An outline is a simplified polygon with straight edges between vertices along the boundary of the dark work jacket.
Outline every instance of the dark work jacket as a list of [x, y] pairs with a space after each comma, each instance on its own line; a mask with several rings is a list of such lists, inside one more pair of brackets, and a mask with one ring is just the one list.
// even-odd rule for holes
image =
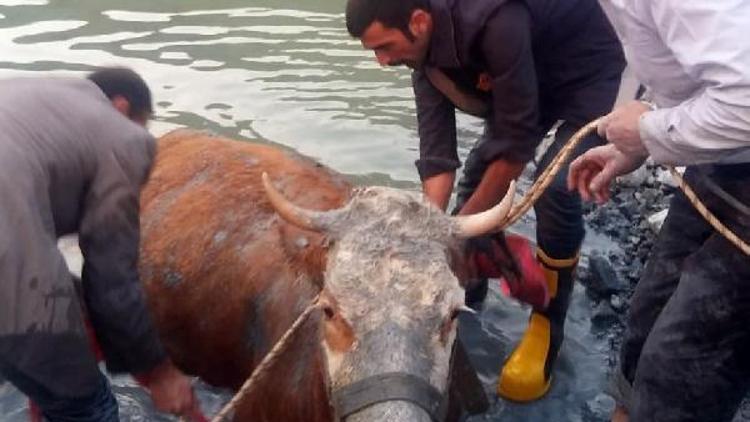
[[32, 379], [56, 396], [81, 397], [99, 386], [98, 370], [86, 337], [82, 314], [82, 305], [56, 241], [59, 236], [77, 232], [84, 259], [82, 290], [86, 311], [95, 329], [110, 370], [114, 372], [140, 372], [151, 368], [166, 357], [146, 309], [137, 269], [139, 234], [139, 193], [149, 171], [155, 152], [155, 141], [148, 132], [118, 113], [99, 88], [89, 80], [57, 78], [19, 78], [0, 81], [0, 263], [0, 372], [13, 371]]
[[[551, 126], [560, 119], [581, 125], [610, 111], [616, 97], [620, 77], [625, 65], [621, 46], [610, 24], [596, 0], [430, 0], [433, 30], [425, 65], [442, 70], [462, 91], [483, 98], [489, 105], [485, 138], [477, 151], [485, 162], [501, 159], [525, 163], [533, 157], [535, 149]], [[415, 70], [412, 76], [417, 108], [420, 142], [420, 158], [416, 163], [422, 179], [460, 167], [456, 149], [455, 105], [433, 86], [423, 70]]]

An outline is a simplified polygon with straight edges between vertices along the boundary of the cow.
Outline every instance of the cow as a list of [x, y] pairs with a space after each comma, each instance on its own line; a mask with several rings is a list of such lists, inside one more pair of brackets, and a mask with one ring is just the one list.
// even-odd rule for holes
[[[456, 339], [456, 316], [465, 309], [463, 283], [471, 268], [461, 252], [466, 238], [496, 230], [511, 206], [513, 188], [497, 206], [479, 215], [451, 218], [415, 192], [383, 187], [354, 188], [343, 176], [290, 150], [254, 142], [241, 142], [183, 128], [159, 138], [154, 167], [141, 196], [141, 245], [140, 270], [152, 316], [169, 355], [180, 368], [212, 384], [237, 390], [263, 358], [317, 295], [321, 310], [312, 314], [269, 370], [259, 376], [256, 393], [243, 397], [233, 416], [238, 421], [409, 421], [431, 421], [442, 418], [437, 407], [418, 398], [447, 396], [451, 357]], [[380, 398], [341, 397], [336, 394], [354, 385], [360, 390], [380, 390]], [[405, 397], [393, 399], [386, 390], [404, 390]]]

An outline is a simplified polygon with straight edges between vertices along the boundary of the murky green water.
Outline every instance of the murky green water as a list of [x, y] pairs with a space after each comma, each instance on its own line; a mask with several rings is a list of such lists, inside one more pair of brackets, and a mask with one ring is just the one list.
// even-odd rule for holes
[[152, 87], [158, 107], [154, 129], [158, 132], [177, 125], [208, 128], [225, 135], [261, 139], [290, 146], [343, 172], [365, 178], [369, 183], [416, 182], [412, 161], [418, 156], [408, 71], [401, 69], [381, 69], [344, 30], [342, 13], [343, 1], [202, 1], [188, 0], [123, 2], [100, 0], [76, 1], [4, 1], [0, 3], [0, 15], [0, 77], [46, 71], [61, 73], [86, 71], [99, 64], [125, 64], [142, 73]]
[[[131, 0], [127, 2], [108, 0], [0, 0], [0, 77], [48, 74], [81, 74], [98, 65], [120, 64], [130, 66], [142, 74], [152, 88], [157, 106], [152, 130], [156, 135], [178, 126], [208, 129], [230, 137], [250, 138], [291, 147], [349, 175], [358, 184], [386, 184], [416, 190], [419, 184], [413, 162], [417, 157], [416, 121], [408, 70], [382, 68], [346, 32], [343, 21], [344, 0], [210, 0]], [[583, 409], [603, 388], [607, 342], [595, 338], [590, 329], [590, 304], [578, 288], [575, 293], [567, 327], [568, 333], [552, 390], [542, 402], [523, 406], [496, 401], [490, 413], [477, 420], [540, 421], [590, 421]], [[525, 327], [527, 311], [493, 291], [484, 312], [476, 319], [464, 321], [473, 358], [492, 398], [498, 369]], [[124, 421], [156, 419], [142, 393], [125, 378], [114, 381]], [[0, 421], [25, 421], [25, 400], [7, 384], [0, 386]], [[461, 156], [481, 132], [480, 121], [459, 115]], [[224, 396], [202, 387], [201, 397], [208, 412], [216, 411]], [[532, 234], [529, 218], [515, 229]]]

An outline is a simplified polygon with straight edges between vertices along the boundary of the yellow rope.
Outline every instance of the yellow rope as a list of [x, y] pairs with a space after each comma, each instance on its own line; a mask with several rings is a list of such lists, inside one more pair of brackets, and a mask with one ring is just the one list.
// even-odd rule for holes
[[720, 221], [714, 214], [710, 212], [690, 186], [686, 183], [683, 177], [676, 171], [674, 167], [668, 166], [668, 169], [679, 186], [691, 203], [709, 224], [745, 254], [750, 256], [750, 246], [741, 239]]
[[268, 368], [278, 357], [285, 349], [293, 335], [312, 313], [312, 312], [320, 307], [319, 301], [320, 295], [318, 294], [287, 331], [282, 336], [267, 355], [263, 359], [235, 395], [210, 422], [223, 422], [236, 407], [240, 400], [251, 392], [255, 386], [258, 379], [266, 372]]
[[[596, 130], [601, 118], [591, 122], [576, 132], [537, 179], [527, 193], [517, 205], [513, 207], [504, 221], [500, 226], [504, 228], [513, 224], [530, 209], [553, 180], [581, 140]], [[672, 167], [667, 167], [679, 186], [691, 203], [706, 221], [728, 240], [740, 249], [744, 253], [750, 256], [750, 246], [723, 224], [711, 213], [677, 171]]]
[[513, 207], [501, 226], [505, 228], [513, 224], [530, 209], [549, 185], [565, 163], [581, 140], [597, 129], [600, 119], [596, 119], [579, 130], [575, 133], [544, 170], [537, 179], [527, 193], [517, 205]]

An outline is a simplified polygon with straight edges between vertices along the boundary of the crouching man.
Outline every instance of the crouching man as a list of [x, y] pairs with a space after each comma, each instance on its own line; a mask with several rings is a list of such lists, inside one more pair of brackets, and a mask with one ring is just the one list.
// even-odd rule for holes
[[[0, 289], [0, 374], [33, 400], [48, 421], [119, 421], [116, 401], [90, 347], [84, 315], [90, 320], [110, 371], [132, 373], [142, 380], [159, 410], [183, 415], [195, 406], [189, 379], [173, 366], [164, 353], [147, 311], [137, 272], [139, 236], [139, 191], [148, 174], [155, 151], [155, 140], [144, 128], [152, 112], [150, 92], [143, 80], [129, 69], [109, 68], [95, 72], [86, 79], [62, 78], [20, 78], [0, 81]], [[80, 295], [55, 244], [59, 236], [78, 231], [84, 262]]]

